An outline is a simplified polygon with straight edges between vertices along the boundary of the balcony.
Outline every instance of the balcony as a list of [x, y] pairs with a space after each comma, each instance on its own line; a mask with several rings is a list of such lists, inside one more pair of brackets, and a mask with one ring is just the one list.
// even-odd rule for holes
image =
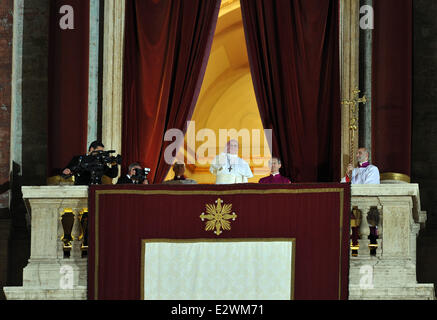
[[[420, 228], [424, 228], [426, 221], [426, 212], [421, 210], [420, 204], [419, 185], [406, 184], [353, 185], [351, 189], [351, 211], [353, 215], [351, 232], [355, 237], [351, 244], [349, 279], [349, 299], [357, 300], [372, 299], [419, 299], [426, 300], [435, 299], [434, 284], [418, 284], [416, 278], [416, 239]], [[31, 257], [23, 272], [23, 287], [5, 287], [4, 291], [8, 300], [39, 299], [87, 299], [87, 253], [86, 230], [88, 199], [88, 188], [80, 186], [43, 186], [39, 187], [23, 187], [22, 191], [31, 223]]]

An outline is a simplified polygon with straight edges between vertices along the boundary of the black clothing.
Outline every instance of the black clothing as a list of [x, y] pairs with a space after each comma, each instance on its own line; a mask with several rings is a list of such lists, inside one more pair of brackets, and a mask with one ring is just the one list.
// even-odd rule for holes
[[140, 183], [139, 182], [138, 180], [132, 180], [132, 178], [130, 178], [126, 175], [124, 176], [122, 176], [118, 179], [117, 184], [139, 184], [143, 184], [144, 180]]
[[132, 184], [134, 183], [133, 180], [132, 180], [126, 175], [124, 176], [122, 176], [118, 179], [117, 184]]
[[[81, 164], [85, 163], [89, 157], [87, 156], [75, 156], [69, 163], [66, 168], [71, 170], [75, 178], [75, 185], [89, 185], [92, 183], [92, 179], [91, 172], [87, 170], [83, 170]], [[118, 173], [118, 166], [116, 165], [109, 167], [108, 165], [104, 165], [103, 170], [103, 175], [110, 177], [108, 178], [113, 178], [117, 177]], [[99, 180], [97, 177], [97, 184], [101, 184], [101, 175]]]

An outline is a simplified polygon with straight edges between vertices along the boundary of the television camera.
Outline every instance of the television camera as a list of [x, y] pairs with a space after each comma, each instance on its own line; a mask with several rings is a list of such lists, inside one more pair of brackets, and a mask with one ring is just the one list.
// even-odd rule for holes
[[150, 168], [146, 168], [140, 169], [141, 168], [136, 168], [134, 169], [135, 173], [131, 178], [135, 185], [136, 184], [142, 184], [147, 178], [147, 177], [151, 170]]
[[94, 151], [88, 155], [80, 156], [77, 164], [70, 168], [71, 174], [63, 177], [68, 177], [72, 175], [82, 175], [89, 174], [91, 178], [90, 179], [90, 184], [94, 185], [97, 184], [101, 184], [102, 177], [105, 173], [105, 170], [108, 164], [121, 164], [121, 155], [111, 156], [111, 154], [117, 152], [114, 150], [104, 151], [100, 150], [98, 151]]

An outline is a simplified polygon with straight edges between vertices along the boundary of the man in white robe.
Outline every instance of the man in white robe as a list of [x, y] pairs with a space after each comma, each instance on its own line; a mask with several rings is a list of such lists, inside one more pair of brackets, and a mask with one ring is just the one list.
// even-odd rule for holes
[[354, 168], [350, 163], [347, 169], [346, 176], [340, 182], [350, 182], [353, 184], [380, 184], [380, 175], [379, 170], [376, 166], [369, 164], [369, 156], [368, 152], [366, 148], [359, 148], [356, 155], [359, 166], [358, 168]]
[[[340, 182], [351, 182], [351, 184], [380, 184], [380, 175], [379, 170], [376, 166], [369, 164], [369, 154], [366, 148], [358, 148], [356, 156], [359, 167], [356, 168], [350, 163], [347, 169], [346, 176]], [[371, 244], [377, 244], [378, 233], [377, 224], [369, 222], [370, 234], [369, 238]], [[358, 227], [352, 227], [352, 242], [354, 246], [358, 245], [358, 241], [359, 233]], [[376, 254], [376, 250], [374, 247], [371, 251], [372, 256]], [[356, 254], [356, 250], [352, 250], [352, 254]], [[352, 217], [350, 218], [356, 219], [352, 212]]]
[[216, 184], [224, 184], [247, 183], [249, 178], [253, 177], [250, 167], [247, 162], [242, 159], [238, 157], [238, 142], [235, 140], [230, 140], [225, 148], [224, 152], [215, 157], [210, 167], [210, 172], [216, 176]]

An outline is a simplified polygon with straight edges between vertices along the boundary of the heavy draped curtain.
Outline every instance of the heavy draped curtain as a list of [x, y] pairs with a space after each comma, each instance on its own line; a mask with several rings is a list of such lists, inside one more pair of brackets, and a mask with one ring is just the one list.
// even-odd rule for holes
[[272, 152], [282, 159], [285, 174], [291, 177], [294, 182], [337, 181], [340, 177], [340, 135], [341, 119], [339, 61], [339, 0], [277, 0], [273, 1], [255, 0], [241, 0], [241, 6], [249, 59], [253, 82], [259, 109], [264, 128], [273, 130], [273, 141]]
[[126, 0], [126, 27], [124, 69], [124, 81], [122, 147], [124, 168], [131, 162], [139, 161], [143, 165], [152, 168], [149, 180], [158, 184], [166, 177], [170, 164], [164, 160], [164, 150], [171, 142], [164, 142], [165, 132], [169, 129], [186, 130], [186, 121], [190, 119], [199, 93], [209, 55], [221, 0], [186, 0], [182, 1], [162, 0]]
[[411, 131], [412, 109], [412, 88], [413, 22], [413, 9], [412, 0], [379, 0], [374, 3], [375, 23], [373, 34], [372, 115], [372, 160], [379, 168], [381, 172], [393, 172], [402, 173], [410, 176], [411, 170]]
[[[48, 165], [48, 176], [60, 174], [60, 169], [66, 166], [71, 159], [73, 155], [83, 154], [87, 148], [88, 104], [89, 54], [89, 1], [75, 0], [55, 0], [50, 2], [49, 52], [48, 61]], [[64, 30], [60, 28], [60, 20], [65, 14], [60, 14], [60, 8], [65, 5], [73, 7], [74, 19], [74, 29], [68, 29]]]

